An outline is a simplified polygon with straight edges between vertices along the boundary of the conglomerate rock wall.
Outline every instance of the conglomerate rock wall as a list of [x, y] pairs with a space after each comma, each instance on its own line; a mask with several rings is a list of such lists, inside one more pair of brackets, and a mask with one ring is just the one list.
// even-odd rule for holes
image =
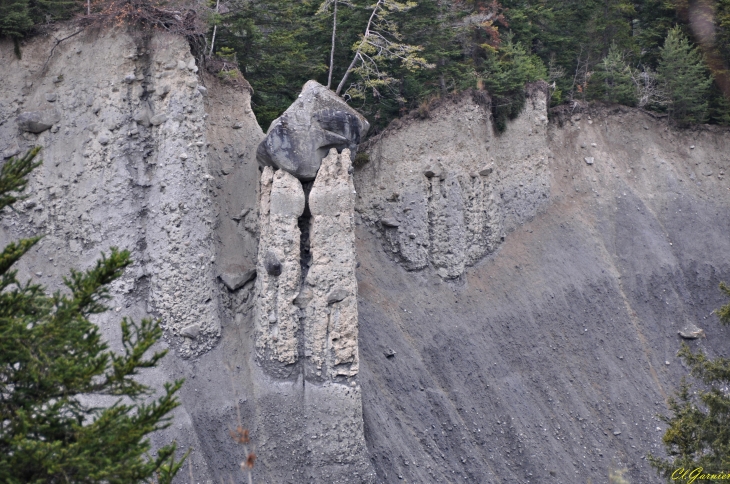
[[119, 318], [160, 317], [166, 331], [160, 346], [171, 350], [160, 366], [140, 375], [150, 385], [186, 377], [173, 426], [154, 436], [156, 444], [174, 439], [191, 450], [191, 469], [195, 482], [239, 481], [243, 451], [227, 433], [240, 422], [250, 430], [257, 457], [254, 482], [606, 482], [610, 471], [627, 468], [630, 482], [661, 482], [645, 461], [647, 452], [660, 452], [664, 424], [656, 418], [686, 371], [676, 357], [680, 330], [694, 324], [707, 336], [689, 343], [714, 355], [727, 353], [728, 333], [710, 312], [723, 302], [716, 285], [730, 278], [730, 193], [725, 176], [730, 164], [730, 133], [720, 128], [673, 129], [664, 120], [629, 108], [574, 108], [548, 121], [544, 86], [531, 86], [524, 112], [499, 135], [494, 133], [483, 96], [469, 94], [441, 99], [425, 119], [410, 117], [397, 121], [367, 145], [370, 161], [352, 170], [346, 152], [330, 154], [312, 185], [256, 165], [256, 148], [264, 136], [251, 111], [249, 93], [206, 74], [183, 39], [163, 34], [93, 33], [61, 30], [25, 43], [20, 61], [7, 41], [0, 44], [0, 154], [4, 159], [38, 145], [45, 163], [32, 175], [27, 199], [1, 214], [0, 243], [41, 232], [46, 238], [19, 263], [20, 275], [57, 289], [70, 268], [86, 269], [110, 246], [130, 249], [135, 262], [113, 288], [112, 311], [96, 319], [113, 347], [119, 348]]
[[476, 96], [461, 96], [441, 102], [441, 107], [426, 121], [398, 121], [368, 149], [370, 161], [359, 170], [356, 182], [359, 195], [357, 208], [363, 224], [380, 232], [384, 240], [384, 249], [411, 271], [433, 266], [443, 279], [459, 278], [467, 268], [498, 248], [505, 234], [534, 216], [546, 204], [549, 192], [546, 87], [540, 84], [531, 87], [524, 111], [509, 127], [508, 135], [496, 136], [493, 132], [488, 109]]
[[[153, 438], [160, 443], [176, 439], [182, 449], [191, 448], [191, 468], [196, 482], [240, 481], [243, 450], [227, 433], [240, 423], [250, 430], [256, 454], [255, 482], [374, 482], [364, 442], [360, 389], [355, 379], [341, 383], [322, 379], [305, 383], [298, 372], [283, 378], [265, 373], [255, 360], [256, 285], [266, 280], [256, 277], [259, 231], [259, 171], [255, 152], [263, 136], [250, 108], [250, 93], [207, 74], [183, 38], [159, 33], [79, 31], [72, 25], [22, 44], [23, 59], [16, 59], [11, 42], [0, 42], [0, 155], [5, 159], [39, 145], [44, 163], [32, 175], [28, 190], [29, 198], [2, 214], [0, 241], [4, 243], [38, 233], [46, 236], [19, 264], [21, 278], [32, 278], [54, 291], [71, 268], [87, 269], [112, 246], [131, 250], [134, 263], [113, 286], [112, 311], [96, 319], [113, 348], [120, 349], [119, 319], [123, 316], [160, 318], [165, 332], [159, 347], [172, 350], [159, 367], [143, 372], [141, 379], [155, 387], [179, 377], [186, 378], [173, 426]], [[284, 343], [297, 328], [280, 324], [277, 353], [286, 363], [297, 351]], [[357, 362], [357, 333], [349, 332], [350, 343], [343, 346], [346, 362]], [[293, 270], [299, 269], [297, 214], [286, 227], [296, 239]], [[286, 218], [286, 202], [274, 196], [272, 216]], [[354, 262], [351, 273], [349, 305], [355, 307]], [[354, 261], [354, 231], [350, 229], [349, 260]], [[111, 403], [91, 396], [100, 404]]]

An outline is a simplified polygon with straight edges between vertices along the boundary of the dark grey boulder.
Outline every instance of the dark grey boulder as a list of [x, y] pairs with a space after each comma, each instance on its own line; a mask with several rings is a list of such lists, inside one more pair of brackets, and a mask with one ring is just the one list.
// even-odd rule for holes
[[279, 276], [282, 271], [282, 267], [281, 263], [273, 252], [268, 251], [264, 259], [264, 265], [268, 274], [272, 276]]
[[19, 128], [24, 131], [38, 134], [52, 127], [56, 123], [60, 121], [60, 114], [54, 110], [45, 110], [41, 111], [31, 111], [21, 113], [16, 119]]
[[258, 145], [257, 158], [261, 165], [283, 169], [301, 180], [314, 180], [322, 160], [332, 147], [340, 152], [346, 147], [354, 153], [361, 139], [369, 129], [369, 124], [366, 119], [330, 90], [315, 81], [308, 81], [296, 101], [278, 118], [273, 121], [264, 140]]

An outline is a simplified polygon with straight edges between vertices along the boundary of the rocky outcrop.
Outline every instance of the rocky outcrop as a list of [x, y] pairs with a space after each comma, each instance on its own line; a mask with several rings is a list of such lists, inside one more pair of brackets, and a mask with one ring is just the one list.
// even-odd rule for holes
[[281, 452], [300, 466], [298, 482], [329, 482], [333, 483], [374, 482], [374, 475], [367, 459], [362, 414], [362, 398], [357, 378], [359, 369], [358, 316], [354, 220], [355, 195], [349, 149], [339, 152], [333, 148], [322, 163], [309, 193], [308, 205], [305, 209], [305, 193], [299, 180], [285, 171], [265, 167], [261, 177], [259, 212], [260, 237], [255, 295], [256, 361], [278, 389], [283, 384], [292, 389], [283, 394], [277, 390], [277, 408], [292, 409], [284, 422], [270, 416], [266, 426], [288, 436]]
[[[12, 50], [2, 50], [2, 85], [0, 89], [0, 153], [24, 152], [32, 146], [42, 146], [43, 165], [33, 173], [28, 202], [33, 206], [11, 217], [30, 232], [46, 234], [35, 264], [42, 264], [43, 282], [57, 281], [68, 266], [83, 268], [111, 246], [132, 249], [135, 263], [118, 283], [119, 293], [143, 305], [140, 314], [160, 318], [169, 344], [183, 357], [195, 356], [211, 349], [220, 337], [221, 319], [216, 301], [215, 269], [216, 249], [210, 236], [215, 216], [210, 193], [212, 177], [208, 164], [209, 149], [206, 138], [205, 97], [197, 88], [202, 81], [188, 66], [197, 64], [184, 41], [173, 36], [133, 37], [123, 35], [102, 37], [94, 46], [88, 36], [77, 37], [73, 46], [60, 44], [50, 59], [42, 43], [28, 44], [22, 61], [13, 58]], [[165, 118], [158, 124], [146, 123], [134, 114], [143, 111]]]
[[[354, 170], [354, 191], [348, 152], [327, 155], [313, 183], [302, 182], [283, 170], [264, 169], [260, 183], [256, 151], [263, 136], [250, 109], [250, 94], [202, 73], [183, 39], [162, 34], [82, 33], [54, 45], [71, 31], [41, 36], [23, 45], [23, 60], [16, 59], [11, 42], [0, 41], [0, 154], [6, 158], [41, 145], [44, 163], [32, 174], [27, 197], [0, 217], [0, 243], [42, 233], [46, 237], [16, 264], [21, 276], [63, 291], [62, 278], [70, 268], [86, 269], [111, 245], [130, 249], [135, 262], [112, 288], [111, 311], [94, 317], [112, 348], [120, 351], [119, 318], [162, 317], [166, 330], [159, 347], [173, 351], [138, 378], [161, 389], [164, 382], [185, 377], [172, 427], [151, 436], [155, 447], [177, 439], [180, 448], [189, 448], [195, 482], [226, 482], [240, 471], [241, 449], [227, 435], [240, 417], [256, 448], [255, 482], [351, 483], [392, 482], [537, 482], [545, 475], [570, 482], [573, 475], [601, 483], [613, 469], [627, 467], [631, 482], [659, 482], [643, 456], [660, 451], [666, 400], [687, 372], [675, 357], [682, 339], [714, 356], [726, 353], [728, 337], [711, 312], [724, 302], [717, 283], [730, 280], [730, 204], [726, 182], [730, 133], [717, 127], [676, 130], [640, 111], [618, 108], [566, 113], [548, 125], [541, 90], [530, 90], [525, 111], [499, 137], [492, 132], [488, 112], [470, 95], [442, 100], [427, 119], [401, 119], [369, 146], [370, 162]], [[54, 113], [61, 114], [36, 127], [22, 113]]]
[[299, 324], [299, 309], [293, 302], [299, 293], [301, 282], [300, 249], [300, 231], [298, 227], [298, 219], [304, 211], [305, 197], [301, 184], [294, 176], [282, 170], [274, 173], [272, 167], [265, 167], [261, 177], [260, 208], [260, 232], [256, 287], [256, 347], [259, 360], [268, 368], [275, 372], [281, 372], [280, 366], [291, 365], [299, 361], [297, 335]]
[[[265, 167], [261, 179], [260, 204], [260, 236], [256, 288], [256, 344], [258, 361], [271, 374], [278, 377], [287, 377], [295, 372], [294, 364], [299, 361], [301, 347], [307, 364], [303, 370], [307, 379], [319, 380], [355, 377], [358, 372], [358, 337], [357, 284], [355, 276], [354, 217], [355, 195], [349, 149], [340, 154], [333, 148], [324, 160], [310, 191], [308, 205], [310, 216], [302, 221], [308, 224], [308, 247], [312, 261], [302, 261], [301, 234], [298, 223], [305, 209], [305, 195], [299, 180], [283, 170], [273, 171], [271, 167]], [[306, 279], [302, 278], [302, 264], [307, 268]], [[298, 331], [301, 322], [304, 331]]]
[[332, 147], [340, 151], [347, 148], [354, 153], [358, 145], [369, 129], [369, 124], [366, 119], [331, 91], [315, 81], [308, 81], [304, 86], [296, 101], [278, 118], [273, 121], [264, 140], [260, 144], [257, 153], [259, 163], [285, 170], [302, 180], [311, 180], [315, 178], [321, 162]]
[[[34, 279], [52, 290], [64, 290], [62, 278], [72, 269], [89, 269], [102, 252], [113, 246], [131, 250], [133, 263], [111, 289], [110, 311], [93, 317], [113, 350], [122, 351], [119, 322], [122, 316], [161, 318], [165, 333], [157, 348], [171, 350], [158, 366], [144, 371], [138, 378], [161, 391], [165, 382], [185, 377], [173, 426], [152, 435], [153, 448], [176, 440], [181, 448], [190, 448], [191, 471], [196, 482], [220, 482], [240, 473], [241, 449], [227, 434], [239, 420], [249, 431], [258, 456], [254, 473], [255, 482], [374, 482], [364, 437], [360, 387], [355, 379], [304, 381], [296, 370], [304, 369], [300, 307], [292, 305], [302, 282], [298, 218], [305, 206], [301, 182], [284, 171], [263, 173], [263, 210], [257, 210], [260, 187], [256, 150], [263, 136], [250, 108], [250, 93], [204, 73], [183, 37], [131, 30], [122, 32], [81, 32], [56, 45], [56, 41], [77, 31], [52, 31], [23, 45], [23, 60], [15, 58], [12, 42], [0, 41], [0, 153], [5, 159], [39, 145], [44, 163], [32, 173], [27, 198], [0, 217], [0, 244], [41, 233], [45, 238], [17, 264], [21, 280]], [[41, 113], [51, 127], [30, 125], [35, 118], [22, 113]], [[259, 299], [254, 285], [269, 288], [272, 299]], [[257, 258], [259, 229], [265, 257], [261, 264]], [[259, 367], [259, 350], [271, 360]], [[258, 223], [259, 213], [267, 214], [267, 223]], [[99, 407], [109, 403], [91, 398]], [[258, 306], [265, 318], [257, 320]]]
[[333, 148], [323, 161], [309, 196], [309, 205], [311, 213], [310, 240], [312, 260], [302, 291], [312, 295], [304, 309], [305, 339], [304, 343], [305, 353], [317, 376], [322, 376], [324, 371], [330, 378], [355, 376], [358, 372], [358, 326], [356, 264], [354, 225], [355, 194], [349, 150], [345, 149], [340, 155]]
[[[431, 267], [444, 279], [460, 278], [467, 266], [473, 265], [495, 250], [509, 232], [534, 216], [547, 201], [549, 186], [547, 163], [550, 155], [546, 137], [546, 91], [539, 85], [531, 88], [524, 113], [509, 126], [510, 135], [497, 136], [493, 133], [487, 108], [467, 97], [460, 98], [430, 123], [410, 123], [398, 128], [399, 123], [368, 149], [370, 160], [358, 173], [357, 181], [360, 221], [380, 234], [385, 249], [409, 270], [418, 270]], [[531, 141], [527, 142], [512, 142], [516, 139]]]

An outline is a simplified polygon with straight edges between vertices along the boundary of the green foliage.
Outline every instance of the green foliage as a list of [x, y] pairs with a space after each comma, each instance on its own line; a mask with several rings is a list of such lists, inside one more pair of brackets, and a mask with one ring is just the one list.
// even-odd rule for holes
[[70, 18], [75, 13], [81, 9], [81, 3], [74, 0], [0, 0], [0, 38], [4, 37], [21, 38], [30, 32], [34, 25]]
[[[345, 98], [370, 119], [374, 134], [394, 118], [419, 107], [425, 100], [469, 89], [486, 89], [492, 98], [499, 130], [522, 108], [524, 82], [543, 78], [551, 84], [551, 104], [581, 99], [595, 99], [661, 110], [667, 110], [666, 85], [659, 85], [657, 72], [668, 32], [678, 28], [687, 35], [691, 33], [687, 12], [696, 7], [684, 0], [670, 1], [661, 0], [554, 0], [475, 0], [396, 2], [373, 22], [373, 31], [384, 34], [377, 42], [364, 43], [364, 30], [378, 2], [370, 0], [338, 0], [337, 28], [333, 43], [333, 0], [321, 2], [286, 0], [235, 0], [229, 13], [221, 16], [217, 43], [235, 50], [242, 73], [254, 88], [253, 107], [264, 129], [291, 104], [303, 83], [312, 78], [326, 86], [331, 63], [335, 84], [350, 71], [354, 50], [362, 49], [342, 90], [350, 89]], [[712, 73], [719, 73], [716, 56], [730, 68], [730, 0], [718, 0], [712, 4], [715, 35]], [[705, 99], [710, 122], [722, 123], [729, 116], [726, 99], [717, 88]], [[701, 112], [680, 110], [683, 100], [671, 99], [682, 124], [704, 120]], [[707, 74], [695, 71], [698, 87], [706, 87]]]
[[629, 105], [635, 105], [636, 101], [636, 91], [629, 65], [625, 62], [624, 57], [619, 51], [615, 44], [611, 46], [606, 57], [598, 64], [596, 69], [590, 78], [587, 92], [589, 97], [593, 99], [599, 99], [606, 102]]
[[[671, 417], [661, 417], [669, 426], [663, 438], [668, 459], [664, 459], [649, 455], [649, 460], [659, 473], [670, 480], [677, 469], [693, 470], [701, 467], [704, 473], [711, 474], [726, 471], [730, 466], [730, 397], [727, 389], [730, 382], [730, 359], [721, 357], [709, 359], [701, 350], [694, 354], [687, 344], [683, 344], [678, 354], [690, 369], [691, 375], [702, 384], [698, 389], [684, 380], [679, 390], [669, 403]], [[715, 311], [723, 325], [730, 325], [730, 303]], [[719, 286], [726, 295], [730, 297], [730, 289], [723, 283]], [[716, 480], [708, 479], [714, 482], [725, 482], [720, 479]]]
[[[148, 456], [151, 446], [146, 435], [170, 425], [168, 413], [179, 404], [175, 395], [183, 381], [165, 384], [165, 395], [156, 400], [147, 401], [151, 389], [133, 379], [139, 369], [154, 367], [167, 351], [155, 352], [149, 359], [144, 356], [162, 334], [158, 323], [145, 318], [139, 325], [125, 318], [121, 322], [124, 354], [114, 354], [102, 340], [98, 327], [89, 321], [89, 317], [109, 310], [104, 303], [109, 297], [107, 286], [120, 276], [130, 261], [128, 252], [114, 249], [87, 272], [72, 271], [70, 277], [64, 279], [68, 293], [46, 294], [42, 285], [17, 280], [12, 265], [41, 239], [36, 237], [9, 244], [0, 254], [0, 481], [11, 483], [92, 482], [147, 482], [155, 476], [160, 483], [170, 482], [183, 463], [175, 459], [176, 443], [159, 448], [155, 457]], [[26, 177], [37, 164], [32, 159], [39, 153], [37, 148], [21, 158], [7, 160], [0, 174], [0, 207], [8, 206], [19, 198], [18, 192], [26, 186]], [[84, 402], [83, 397], [104, 395], [118, 398], [111, 406], [98, 408]]]
[[364, 93], [368, 90], [378, 91], [378, 89], [389, 88], [397, 81], [384, 70], [390, 63], [397, 62], [404, 70], [411, 72], [425, 68], [429, 69], [435, 67], [419, 55], [423, 50], [422, 46], [411, 45], [400, 41], [402, 37], [397, 27], [397, 22], [393, 21], [393, 16], [409, 11], [415, 7], [417, 3], [410, 1], [404, 3], [393, 0], [378, 0], [374, 6], [370, 17], [362, 35], [353, 45], [354, 56], [336, 90], [337, 95], [341, 93], [350, 74], [355, 74], [359, 78], [359, 82], [352, 83], [345, 92], [352, 98], [364, 98]]
[[486, 88], [492, 95], [492, 106], [495, 128], [500, 132], [505, 130], [507, 121], [515, 118], [521, 111], [524, 106], [525, 98], [524, 87], [526, 83], [541, 79], [545, 79], [547, 75], [545, 67], [539, 58], [533, 55], [529, 55], [520, 43], [513, 43], [510, 35], [504, 44], [493, 54], [489, 56], [479, 73], [484, 76], [483, 81]]
[[357, 168], [361, 167], [366, 164], [370, 161], [369, 155], [367, 152], [361, 151], [356, 154], [354, 159], [353, 162], [353, 166]]
[[[318, 24], [319, 18], [315, 16], [316, 6], [310, 2], [301, 2], [297, 0], [235, 0], [229, 7], [232, 12], [222, 18], [218, 30], [216, 44], [221, 46], [220, 50], [229, 49], [235, 52], [241, 72], [254, 89], [252, 106], [259, 123], [264, 129], [292, 103], [305, 82], [325, 72], [327, 67], [325, 63], [327, 47], [323, 25]], [[346, 11], [340, 15], [346, 17]]]
[[655, 69], [658, 64], [660, 56], [660, 50], [669, 31], [677, 25], [683, 25], [673, 2], [664, 0], [645, 0], [636, 3], [637, 16], [632, 20], [635, 42], [641, 53], [641, 60], [643, 65]]
[[21, 38], [33, 25], [33, 20], [31, 19], [27, 0], [0, 0], [0, 37], [6, 37]]
[[669, 99], [668, 110], [671, 117], [680, 125], [703, 122], [707, 119], [708, 100], [709, 91], [712, 81], [708, 74], [701, 55], [682, 32], [679, 28], [673, 28], [669, 32], [662, 48], [659, 62], [658, 71]]
[[730, 98], [725, 96], [721, 90], [714, 84], [711, 89], [709, 98], [710, 100], [708, 110], [708, 114], [710, 122], [715, 124], [728, 126], [730, 123]]

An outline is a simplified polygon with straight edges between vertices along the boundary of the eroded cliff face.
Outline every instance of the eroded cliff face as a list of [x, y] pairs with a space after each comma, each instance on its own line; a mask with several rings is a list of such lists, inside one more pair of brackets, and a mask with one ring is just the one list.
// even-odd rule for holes
[[[58, 46], [51, 58], [52, 38], [26, 46], [24, 60], [18, 61], [6, 45], [2, 52], [2, 123], [0, 135], [4, 156], [25, 152], [29, 146], [42, 146], [44, 163], [33, 175], [27, 201], [2, 220], [6, 227], [22, 225], [27, 232], [47, 234], [40, 248], [24, 262], [36, 272], [45, 272], [40, 281], [55, 282], [74, 262], [91, 259], [110, 246], [136, 248], [134, 265], [117, 284], [118, 291], [145, 305], [148, 312], [161, 318], [169, 342], [179, 348], [180, 354], [190, 356], [209, 350], [220, 336], [220, 319], [215, 302], [215, 247], [210, 237], [215, 216], [209, 194], [208, 151], [204, 103], [194, 58], [182, 49], [182, 41], [173, 37], [130, 38], [104, 37], [93, 43], [87, 38]], [[53, 120], [52, 127], [37, 134], [23, 130], [15, 117], [38, 112], [38, 117]], [[179, 283], [194, 281], [207, 281], [203, 284]]]
[[[360, 329], [360, 362], [366, 439], [381, 482], [607, 482], [610, 471], [627, 467], [629, 482], [662, 482], [645, 460], [648, 452], [661, 454], [664, 425], [655, 415], [668, 413], [667, 400], [687, 372], [676, 355], [682, 340], [677, 333], [690, 324], [705, 330], [707, 337], [689, 342], [713, 355], [726, 354], [729, 334], [711, 312], [724, 302], [717, 283], [730, 279], [730, 194], [725, 173], [730, 167], [730, 131], [706, 126], [691, 130], [677, 130], [648, 114], [622, 107], [569, 110], [542, 126], [540, 92], [502, 136], [492, 136], [485, 113], [468, 98], [441, 104], [426, 120], [410, 119], [388, 132], [370, 148], [372, 162], [355, 172], [360, 218], [357, 233]], [[450, 158], [435, 196], [433, 158]], [[486, 175], [473, 175], [494, 156], [494, 169]], [[476, 201], [489, 207], [475, 220], [471, 207]], [[483, 241], [484, 247], [470, 253], [471, 241]]]
[[440, 101], [427, 119], [403, 118], [368, 145], [370, 161], [352, 171], [349, 152], [328, 154], [314, 181], [303, 183], [286, 172], [257, 168], [256, 149], [264, 136], [250, 111], [250, 94], [205, 74], [182, 39], [161, 34], [81, 33], [53, 47], [68, 31], [33, 40], [23, 47], [24, 60], [15, 60], [10, 43], [0, 44], [0, 153], [6, 158], [40, 144], [44, 163], [32, 176], [28, 198], [0, 220], [1, 243], [42, 232], [47, 237], [20, 262], [21, 273], [57, 290], [69, 268], [87, 268], [112, 245], [132, 250], [134, 263], [113, 289], [113, 311], [96, 320], [113, 346], [120, 343], [119, 317], [161, 317], [166, 330], [161, 346], [172, 350], [160, 366], [141, 375], [151, 385], [186, 377], [173, 426], [153, 437], [156, 443], [177, 439], [182, 448], [190, 447], [195, 482], [222, 482], [238, 475], [243, 452], [227, 435], [240, 414], [256, 448], [255, 482], [605, 482], [611, 469], [628, 468], [630, 482], [660, 482], [643, 457], [661, 450], [662, 423], [655, 418], [686, 371], [675, 357], [680, 342], [677, 332], [692, 323], [708, 336], [690, 343], [714, 355], [724, 353], [729, 335], [710, 312], [722, 303], [717, 283], [730, 279], [730, 193], [724, 176], [730, 162], [730, 133], [720, 129], [673, 130], [661, 120], [629, 109], [575, 110], [548, 122], [544, 91], [533, 85], [524, 111], [501, 136], [494, 135], [487, 110], [469, 94]]
[[[257, 456], [255, 482], [372, 482], [374, 478], [365, 447], [360, 390], [356, 380], [357, 348], [356, 317], [343, 308], [355, 308], [354, 231], [350, 229], [348, 298], [326, 304], [334, 319], [310, 320], [317, 332], [324, 323], [328, 354], [318, 352], [335, 374], [347, 373], [349, 381], [337, 382], [328, 377], [305, 382], [300, 372], [271, 373], [256, 361], [257, 349], [275, 355], [284, 368], [300, 355], [295, 340], [300, 309], [291, 304], [299, 291], [301, 272], [297, 220], [304, 206], [303, 193], [287, 193], [292, 181], [282, 173], [265, 173], [261, 213], [272, 218], [270, 226], [259, 223], [259, 171], [255, 153], [263, 134], [250, 110], [250, 93], [206, 73], [183, 38], [157, 33], [118, 32], [80, 32], [60, 43], [55, 42], [77, 31], [71, 28], [34, 39], [23, 46], [23, 60], [15, 59], [11, 42], [0, 43], [0, 153], [5, 159], [39, 145], [44, 164], [33, 173], [28, 190], [29, 198], [3, 214], [0, 230], [2, 244], [28, 235], [45, 234], [44, 240], [20, 262], [20, 278], [33, 278], [52, 290], [59, 289], [70, 268], [87, 269], [112, 246], [131, 250], [134, 263], [113, 287], [112, 311], [96, 319], [113, 348], [120, 349], [119, 319], [123, 316], [160, 318], [165, 332], [159, 347], [172, 349], [160, 366], [140, 376], [153, 387], [177, 378], [186, 377], [173, 427], [153, 436], [156, 443], [176, 439], [182, 448], [191, 448], [192, 471], [197, 482], [219, 482], [239, 475], [243, 452], [227, 433], [240, 422], [250, 430]], [[277, 322], [265, 345], [257, 344], [255, 311], [268, 284], [267, 271], [257, 267], [260, 237], [263, 247], [281, 260], [284, 276], [277, 281], [276, 312], [262, 311]], [[317, 235], [331, 229], [328, 215], [317, 213], [314, 223]], [[329, 241], [317, 241], [316, 261], [328, 257]], [[329, 348], [339, 330], [353, 341]], [[323, 313], [318, 291], [312, 309]], [[283, 280], [290, 275], [289, 293]], [[355, 372], [341, 370], [354, 364]]]
[[410, 271], [433, 267], [443, 279], [459, 278], [466, 269], [497, 249], [507, 233], [531, 218], [546, 204], [549, 191], [546, 100], [543, 86], [532, 86], [524, 112], [509, 127], [509, 135], [498, 137], [493, 133], [488, 110], [468, 95], [444, 101], [427, 121], [399, 121], [369, 148], [370, 160], [357, 175], [358, 208], [363, 224], [383, 234], [386, 249]]

